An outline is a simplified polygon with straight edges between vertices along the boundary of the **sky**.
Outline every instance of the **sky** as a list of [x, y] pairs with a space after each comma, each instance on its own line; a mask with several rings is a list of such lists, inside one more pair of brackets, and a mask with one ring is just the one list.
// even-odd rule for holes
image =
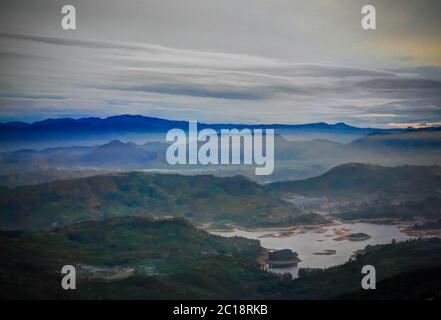
[[[103, 117], [120, 114], [139, 114], [164, 118], [213, 122], [254, 123], [281, 123], [342, 122], [363, 127], [396, 127], [441, 125], [441, 18], [441, 1], [435, 0], [359, 0], [317, 0], [305, 1], [283, 0], [93, 0], [42, 0], [36, 1], [2, 0], [0, 4], [0, 121], [34, 121], [47, 118], [96, 116]], [[376, 7], [377, 29], [366, 31], [361, 28], [361, 9], [366, 3]], [[61, 9], [64, 4], [74, 5], [77, 15], [77, 30], [63, 30], [60, 23], [62, 18]]]

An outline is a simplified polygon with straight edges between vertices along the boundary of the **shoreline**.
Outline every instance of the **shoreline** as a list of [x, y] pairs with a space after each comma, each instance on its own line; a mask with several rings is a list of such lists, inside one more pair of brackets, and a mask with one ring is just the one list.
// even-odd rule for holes
[[412, 237], [420, 237], [424, 238], [429, 237], [441, 237], [441, 228], [437, 229], [413, 229], [413, 225], [428, 222], [424, 219], [407, 220], [389, 219], [359, 219], [347, 221], [335, 219], [329, 223], [312, 225], [310, 224], [273, 227], [267, 227], [249, 228], [234, 224], [228, 225], [228, 229], [218, 228], [211, 228], [208, 224], [198, 227], [210, 233], [234, 233], [235, 231], [254, 232], [268, 232], [268, 234], [261, 235], [257, 238], [288, 238], [311, 231], [318, 233], [326, 233], [328, 227], [336, 227], [332, 229], [337, 237], [333, 240], [338, 241], [346, 240], [353, 241], [365, 241], [371, 238], [369, 235], [361, 238], [352, 238], [347, 234], [349, 230], [342, 228], [337, 231], [335, 231], [339, 225], [346, 224], [350, 224], [363, 223], [375, 225], [390, 225], [397, 226], [400, 232]]

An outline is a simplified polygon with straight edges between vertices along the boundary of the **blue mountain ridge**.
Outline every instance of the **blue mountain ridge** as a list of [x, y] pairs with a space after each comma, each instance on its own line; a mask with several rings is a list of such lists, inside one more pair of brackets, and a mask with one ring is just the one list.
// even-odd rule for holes
[[[20, 121], [0, 123], [0, 133], [7, 133], [24, 134], [33, 132], [37, 133], [54, 132], [59, 131], [84, 133], [89, 132], [93, 133], [104, 132], [151, 132], [168, 130], [172, 128], [188, 128], [188, 121], [171, 120], [137, 115], [120, 115], [104, 118], [91, 117], [78, 119], [66, 118], [62, 118], [48, 119], [31, 123], [19, 122]], [[318, 123], [296, 124], [243, 124], [221, 123], [210, 124], [206, 123], [198, 123], [199, 128], [204, 128], [209, 127], [214, 129], [227, 128], [248, 128], [252, 129], [257, 128], [270, 128], [287, 130], [292, 131], [311, 131], [342, 132], [360, 132], [368, 134], [374, 132], [400, 132], [400, 129], [360, 128], [343, 123], [330, 124], [323, 122]]]

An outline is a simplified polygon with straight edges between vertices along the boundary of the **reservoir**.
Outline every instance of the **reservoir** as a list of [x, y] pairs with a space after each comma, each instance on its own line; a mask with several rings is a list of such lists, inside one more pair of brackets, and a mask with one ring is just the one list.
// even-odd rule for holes
[[[302, 261], [296, 266], [284, 268], [276, 268], [272, 269], [273, 272], [282, 273], [290, 272], [296, 278], [299, 268], [325, 268], [342, 264], [348, 261], [352, 254], [359, 250], [363, 249], [368, 245], [384, 244], [391, 243], [394, 238], [397, 241], [404, 241], [412, 238], [399, 230], [399, 225], [374, 224], [361, 222], [353, 223], [341, 223], [336, 221], [334, 225], [311, 229], [301, 229], [297, 230], [292, 234], [286, 233], [286, 230], [260, 230], [256, 231], [236, 229], [232, 231], [216, 231], [211, 233], [227, 237], [238, 236], [247, 238], [260, 240], [262, 246], [268, 249], [290, 249], [298, 253], [299, 257]], [[369, 239], [358, 241], [353, 241], [346, 239], [340, 235], [352, 233], [365, 233], [369, 235]]]

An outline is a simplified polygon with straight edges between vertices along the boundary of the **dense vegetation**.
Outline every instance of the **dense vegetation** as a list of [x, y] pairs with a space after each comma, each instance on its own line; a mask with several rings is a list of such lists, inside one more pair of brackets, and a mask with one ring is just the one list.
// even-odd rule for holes
[[[429, 283], [432, 278], [433, 283], [427, 286], [424, 294], [419, 294], [424, 285], [415, 280], [416, 276], [423, 278], [426, 271], [430, 269], [441, 268], [441, 239], [436, 238], [425, 240], [416, 240], [385, 245], [367, 246], [364, 253], [360, 254], [355, 261], [351, 261], [341, 265], [323, 270], [310, 270], [300, 269], [300, 278], [283, 290], [283, 295], [288, 297], [309, 299], [328, 299], [342, 296], [346, 299], [364, 298], [369, 299], [399, 299], [409, 297], [417, 299], [424, 299], [437, 296], [441, 292], [440, 283], [440, 275], [433, 272], [425, 277], [424, 283]], [[373, 265], [376, 269], [377, 289], [369, 292], [361, 289], [361, 281], [362, 277], [361, 270], [364, 265]], [[396, 279], [406, 279], [406, 281], [400, 281]], [[406, 278], [413, 275], [414, 279]], [[381, 287], [384, 282], [387, 286]], [[356, 295], [351, 294], [357, 291]]]
[[[441, 173], [440, 167], [413, 167], [407, 166], [392, 168], [358, 164], [348, 164], [336, 168], [321, 176], [305, 180], [270, 184], [263, 187], [242, 176], [222, 178], [209, 175], [187, 176], [178, 175], [148, 174], [138, 172], [103, 175], [13, 188], [0, 187], [0, 229], [9, 231], [0, 231], [0, 298], [61, 298], [172, 299], [179, 298], [248, 299], [415, 298], [420, 299], [440, 297], [441, 239], [433, 239], [369, 247], [354, 261], [324, 270], [301, 270], [299, 279], [293, 281], [290, 276], [278, 276], [261, 270], [256, 262], [262, 251], [258, 241], [241, 238], [221, 238], [195, 228], [193, 224], [210, 223], [216, 226], [227, 226], [232, 223], [247, 227], [274, 226], [292, 224], [316, 224], [328, 221], [323, 216], [313, 213], [305, 214], [279, 197], [286, 193], [326, 196], [337, 199], [350, 199], [372, 194], [383, 195], [383, 201], [376, 201], [369, 207], [341, 213], [340, 217], [347, 219], [368, 218], [408, 218], [422, 216], [437, 221], [420, 227], [439, 226]], [[68, 264], [86, 268], [79, 275], [78, 289], [74, 291], [60, 290], [61, 267]], [[366, 264], [375, 265], [377, 272], [377, 288], [375, 292], [360, 291], [361, 269]], [[292, 258], [294, 253], [283, 250], [268, 254], [280, 260], [288, 256]], [[110, 280], [104, 276], [107, 271], [124, 277]], [[366, 234], [352, 235], [362, 239]], [[388, 199], [394, 199], [396, 203], [388, 203]], [[93, 278], [87, 272], [95, 273]]]
[[[99, 221], [82, 223], [56, 230], [36, 233], [2, 232], [0, 236], [0, 298], [48, 298], [70, 299], [74, 298], [95, 299], [176, 299], [180, 298], [193, 299], [209, 298], [218, 299], [245, 299], [249, 298], [268, 299], [328, 299], [342, 296], [352, 298], [376, 298], [375, 292], [359, 292], [362, 266], [368, 264], [376, 266], [379, 297], [384, 298], [406, 297], [429, 298], [439, 295], [439, 273], [432, 271], [441, 269], [441, 239], [435, 239], [369, 247], [355, 261], [324, 270], [301, 270], [300, 278], [295, 280], [263, 271], [255, 263], [262, 250], [258, 241], [235, 237], [231, 238], [218, 237], [197, 229], [182, 219], [158, 221], [142, 218], [115, 218]], [[97, 269], [107, 267], [131, 268], [133, 272], [127, 277], [112, 280], [96, 278], [92, 279], [78, 273], [77, 290], [65, 291], [61, 289], [61, 267], [67, 264], [78, 266], [86, 265]], [[407, 277], [407, 274], [424, 279], [424, 283], [432, 283], [426, 286]], [[431, 269], [431, 273], [421, 274]]]
[[282, 261], [293, 260], [298, 258], [298, 256], [297, 252], [293, 252], [292, 250], [288, 249], [281, 249], [283, 250], [279, 250], [273, 251], [268, 253], [268, 256], [269, 260], [276, 261]]
[[273, 192], [297, 194], [315, 196], [326, 196], [332, 198], [352, 199], [369, 195], [378, 195], [382, 197], [386, 196], [397, 199], [404, 198], [421, 200], [430, 196], [435, 196], [440, 195], [441, 189], [441, 167], [437, 166], [409, 166], [387, 167], [357, 163], [350, 163], [348, 164], [340, 165], [319, 176], [303, 180], [278, 182], [267, 185], [267, 189]]
[[326, 219], [316, 214], [302, 214], [294, 205], [280, 199], [287, 193], [320, 196], [325, 196], [339, 200], [357, 201], [366, 197], [373, 197], [375, 201], [368, 202], [362, 206], [354, 206], [352, 210], [341, 211], [338, 216], [343, 219], [376, 218], [407, 219], [423, 216], [432, 220], [441, 217], [441, 168], [437, 166], [423, 167], [411, 166], [385, 167], [353, 163], [339, 166], [320, 176], [304, 180], [280, 182], [262, 186], [242, 176], [228, 177], [221, 178], [209, 175], [186, 176], [173, 174], [147, 174], [138, 172], [103, 175], [77, 179], [58, 181], [30, 186], [17, 187], [12, 189], [0, 188], [0, 206], [2, 210], [0, 217], [0, 225], [1, 229], [39, 230], [63, 226], [85, 220], [94, 220], [118, 216], [132, 216], [161, 217], [172, 216], [183, 217], [197, 223], [211, 223], [215, 226], [225, 226], [232, 223], [246, 227], [267, 227], [300, 224], [315, 224], [326, 223]]
[[294, 206], [270, 194], [260, 185], [244, 177], [240, 176], [222, 178], [209, 175], [186, 176], [173, 174], [147, 174], [138, 172], [96, 176], [85, 178], [53, 182], [31, 186], [25, 186], [12, 189], [0, 188], [0, 206], [2, 210], [0, 217], [0, 228], [5, 229], [37, 230], [68, 225], [83, 220], [94, 220], [119, 216], [140, 216], [155, 217], [178, 216], [197, 222], [212, 222], [235, 223], [247, 227], [287, 225], [297, 223], [314, 223], [327, 221], [314, 216], [302, 215]]
[[[256, 266], [256, 260], [262, 251], [258, 241], [241, 238], [224, 238], [212, 235], [195, 228], [183, 220], [154, 221], [143, 218], [116, 218], [97, 222], [86, 222], [49, 232], [20, 234], [14, 233], [1, 233], [0, 296], [4, 298], [12, 297], [37, 298], [184, 298], [236, 297], [246, 294], [246, 289], [256, 286], [263, 280], [275, 280], [274, 276], [259, 270]], [[62, 265], [89, 265], [94, 267], [113, 266], [136, 268], [136, 272], [129, 278], [114, 282], [93, 280], [89, 281], [79, 276], [77, 290], [67, 292], [61, 289], [60, 282]]]
[[423, 223], [416, 224], [411, 228], [414, 230], [424, 230], [437, 229], [441, 229], [441, 218], [438, 219], [433, 221], [427, 221]]
[[441, 267], [434, 267], [436, 268], [421, 269], [402, 273], [380, 281], [376, 285], [376, 290], [364, 290], [360, 289], [354, 292], [340, 296], [339, 299], [364, 299], [387, 300], [393, 299], [398, 300], [441, 300]]
[[362, 209], [347, 211], [338, 214], [338, 217], [345, 220], [364, 219], [376, 219], [380, 218], [401, 219], [412, 219], [418, 217], [423, 217], [429, 219], [435, 219], [441, 217], [441, 198], [434, 197], [430, 197], [421, 201], [406, 201], [400, 204], [391, 204], [387, 203], [383, 204], [379, 204]]

